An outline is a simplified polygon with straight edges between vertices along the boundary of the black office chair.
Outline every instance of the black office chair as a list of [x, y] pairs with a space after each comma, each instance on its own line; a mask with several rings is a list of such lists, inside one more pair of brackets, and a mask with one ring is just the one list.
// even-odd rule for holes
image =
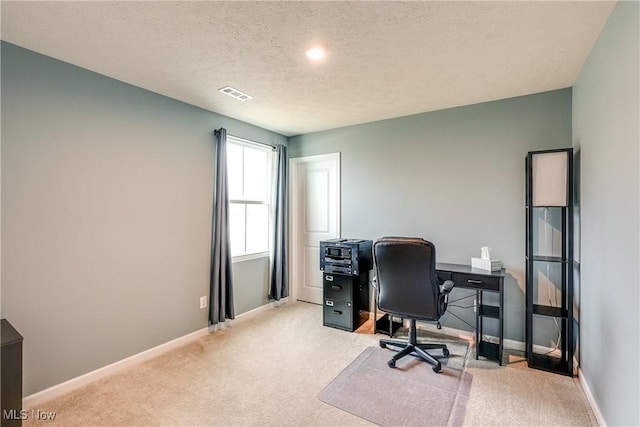
[[399, 351], [387, 364], [394, 369], [396, 361], [409, 354], [416, 356], [433, 365], [433, 371], [437, 373], [441, 371], [441, 363], [425, 350], [434, 349], [441, 349], [444, 356], [449, 356], [449, 351], [445, 344], [425, 344], [417, 342], [416, 329], [416, 320], [429, 321], [438, 321], [445, 312], [447, 305], [447, 296], [453, 287], [453, 282], [448, 280], [441, 286], [436, 275], [435, 266], [435, 248], [432, 243], [420, 238], [392, 237], [384, 237], [374, 242], [373, 255], [376, 273], [374, 284], [377, 289], [377, 307], [390, 315], [410, 320], [410, 324], [408, 341], [389, 339], [380, 339], [380, 345], [383, 349], [388, 346], [399, 347]]

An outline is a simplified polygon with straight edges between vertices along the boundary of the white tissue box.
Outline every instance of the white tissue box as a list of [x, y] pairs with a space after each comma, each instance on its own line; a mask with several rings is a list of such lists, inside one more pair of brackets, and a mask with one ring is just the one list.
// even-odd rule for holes
[[493, 259], [472, 258], [472, 267], [489, 271], [498, 271], [502, 269], [503, 265], [501, 261]]

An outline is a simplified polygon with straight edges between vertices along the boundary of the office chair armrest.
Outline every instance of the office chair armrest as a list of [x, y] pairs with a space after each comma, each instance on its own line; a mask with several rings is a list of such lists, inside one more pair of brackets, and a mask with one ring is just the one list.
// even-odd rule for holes
[[446, 280], [440, 287], [440, 293], [438, 310], [440, 315], [444, 314], [447, 308], [448, 300], [448, 296], [454, 286], [454, 282], [450, 280]]
[[451, 291], [454, 286], [454, 282], [450, 280], [447, 280], [440, 286], [441, 294], [446, 295]]

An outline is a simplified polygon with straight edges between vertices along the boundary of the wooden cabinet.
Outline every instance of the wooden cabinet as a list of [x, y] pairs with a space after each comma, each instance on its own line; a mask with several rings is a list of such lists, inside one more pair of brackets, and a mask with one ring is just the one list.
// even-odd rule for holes
[[21, 426], [22, 408], [22, 344], [23, 338], [6, 319], [1, 319], [1, 353], [0, 357], [1, 373], [1, 393], [2, 419], [1, 426], [6, 427]]

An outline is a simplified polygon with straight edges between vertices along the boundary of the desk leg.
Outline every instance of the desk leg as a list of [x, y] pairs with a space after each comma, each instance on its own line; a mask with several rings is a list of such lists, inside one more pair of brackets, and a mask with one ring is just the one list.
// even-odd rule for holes
[[373, 334], [374, 336], [377, 332], [377, 289], [374, 288], [374, 301], [373, 306], [374, 304], [373, 324]]
[[498, 357], [499, 361], [499, 365], [502, 366], [503, 350], [503, 343], [504, 321], [504, 316], [503, 312], [504, 302], [504, 291], [502, 282], [500, 283], [499, 304], [499, 352]]
[[482, 303], [481, 299], [482, 295], [481, 291], [476, 290], [476, 304], [475, 308], [476, 320], [475, 336], [476, 352], [476, 361], [479, 357], [480, 341], [482, 335], [481, 332], [482, 322], [480, 314], [480, 308]]

